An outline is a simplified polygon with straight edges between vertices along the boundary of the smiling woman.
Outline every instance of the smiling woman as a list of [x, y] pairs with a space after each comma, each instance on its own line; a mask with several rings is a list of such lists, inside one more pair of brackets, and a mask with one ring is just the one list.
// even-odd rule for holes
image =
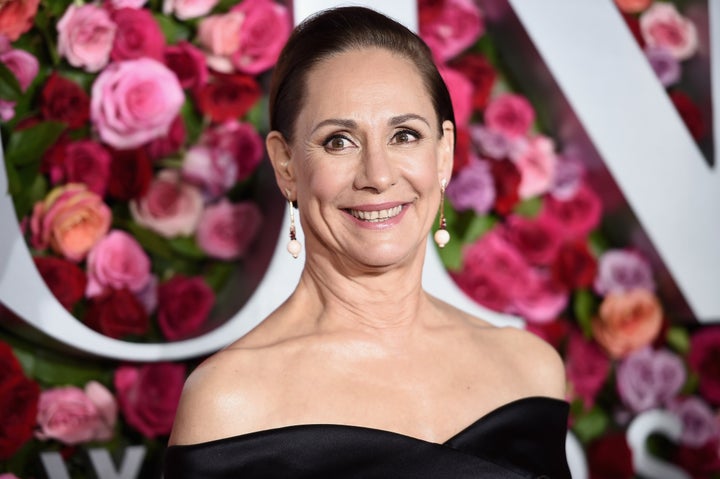
[[562, 363], [552, 348], [529, 333], [512, 328], [496, 328], [423, 291], [421, 280], [428, 235], [434, 223], [452, 167], [455, 132], [453, 110], [448, 92], [425, 44], [406, 28], [370, 9], [349, 7], [325, 11], [297, 27], [279, 58], [271, 86], [271, 129], [265, 141], [279, 188], [298, 209], [305, 235], [305, 263], [299, 283], [289, 298], [247, 335], [201, 364], [187, 380], [167, 453], [164, 477], [364, 477], [462, 478], [569, 477], [565, 454], [567, 412]]

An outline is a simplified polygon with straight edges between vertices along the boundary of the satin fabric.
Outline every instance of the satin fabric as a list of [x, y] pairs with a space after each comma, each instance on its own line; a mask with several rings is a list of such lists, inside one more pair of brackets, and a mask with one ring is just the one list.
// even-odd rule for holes
[[318, 478], [466, 479], [475, 478], [507, 479], [530, 478], [570, 479], [570, 475], [565, 454], [565, 444], [569, 406], [565, 401], [542, 397], [530, 397], [508, 403], [484, 416], [442, 444], [430, 442], [397, 433], [367, 427], [326, 424], [298, 425], [260, 431], [193, 445], [171, 446], [165, 452], [164, 479], [261, 478], [265, 479]]

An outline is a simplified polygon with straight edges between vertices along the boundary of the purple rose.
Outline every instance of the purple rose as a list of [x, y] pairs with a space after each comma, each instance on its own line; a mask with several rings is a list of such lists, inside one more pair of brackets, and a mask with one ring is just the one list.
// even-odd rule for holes
[[678, 398], [670, 403], [668, 409], [677, 415], [680, 419], [683, 425], [680, 441], [683, 445], [696, 448], [703, 446], [713, 439], [717, 438], [720, 432], [720, 420], [706, 402], [699, 397], [692, 396], [685, 398]]
[[477, 148], [480, 153], [493, 159], [499, 160], [507, 158], [511, 150], [511, 141], [507, 136], [500, 132], [488, 128], [482, 125], [476, 124], [471, 124], [468, 128], [472, 144]]
[[638, 253], [633, 251], [616, 249], [606, 251], [598, 260], [598, 274], [594, 283], [594, 287], [597, 293], [604, 296], [611, 292], [623, 292], [635, 289], [655, 290], [655, 285], [649, 263]]
[[668, 87], [678, 82], [681, 75], [681, 69], [679, 61], [665, 48], [658, 46], [654, 47], [648, 46], [645, 50], [645, 54], [658, 79], [664, 87]]
[[572, 153], [565, 152], [562, 156], [558, 156], [553, 181], [550, 190], [552, 195], [557, 198], [562, 200], [571, 198], [576, 193], [583, 181], [585, 173], [585, 167], [582, 161]]
[[617, 371], [617, 389], [622, 400], [633, 412], [641, 412], [665, 404], [677, 394], [686, 380], [686, 372], [682, 361], [678, 356], [667, 350], [661, 350], [655, 351], [648, 347], [637, 351], [626, 357], [619, 365]]
[[472, 158], [466, 167], [465, 167], [457, 174], [449, 185], [446, 193], [448, 199], [456, 209], [461, 211], [471, 209], [475, 211], [478, 215], [484, 215], [488, 213], [494, 204], [495, 198], [495, 191], [494, 180], [488, 163], [484, 160], [480, 160], [476, 158]]

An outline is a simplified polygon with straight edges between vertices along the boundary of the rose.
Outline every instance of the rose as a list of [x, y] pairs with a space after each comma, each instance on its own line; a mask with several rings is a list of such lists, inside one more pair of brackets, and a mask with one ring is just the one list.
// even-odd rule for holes
[[472, 112], [474, 88], [470, 80], [461, 73], [448, 67], [440, 67], [439, 70], [442, 77], [446, 84], [449, 91], [454, 112], [456, 125], [463, 126], [469, 122]]
[[456, 209], [461, 211], [471, 209], [479, 215], [483, 215], [488, 213], [492, 207], [495, 199], [495, 188], [491, 171], [490, 166], [487, 161], [472, 158], [467, 166], [462, 169], [458, 174], [454, 176], [453, 181], [449, 185], [446, 192], [447, 198], [453, 205]]
[[711, 440], [703, 446], [698, 448], [693, 448], [686, 446], [679, 446], [672, 457], [672, 461], [688, 473], [694, 479], [713, 479], [713, 474], [720, 470], [720, 441], [716, 440]]
[[622, 401], [636, 414], [665, 404], [678, 393], [686, 379], [686, 374], [682, 360], [677, 356], [669, 351], [663, 350], [654, 351], [649, 348], [644, 348], [627, 356], [620, 364], [617, 369], [617, 389]]
[[85, 390], [73, 386], [53, 388], [43, 391], [40, 396], [37, 419], [39, 430], [35, 433], [36, 437], [42, 440], [55, 439], [67, 445], [73, 445], [96, 440], [107, 440], [112, 437], [113, 429], [117, 416], [117, 405], [111, 393], [102, 385], [94, 380], [86, 385]]
[[114, 9], [129, 8], [139, 9], [140, 8], [147, 3], [147, 0], [106, 0], [109, 5]]
[[112, 12], [112, 20], [118, 25], [111, 53], [112, 60], [116, 61], [129, 60], [146, 57], [162, 61], [165, 44], [165, 38], [158, 24], [148, 10], [131, 8], [121, 8]]
[[130, 211], [133, 218], [137, 223], [165, 237], [173, 237], [181, 235], [190, 235], [194, 233], [203, 210], [203, 199], [201, 193], [195, 186], [182, 182], [179, 172], [175, 170], [164, 170], [159, 172], [145, 195], [139, 199], [130, 201]]
[[529, 262], [538, 265], [548, 265], [552, 263], [556, 256], [560, 245], [560, 233], [557, 228], [556, 224], [548, 222], [540, 222], [535, 219], [517, 215], [511, 215], [506, 218], [504, 234], [507, 240], [516, 247]]
[[594, 284], [595, 291], [602, 296], [612, 292], [622, 292], [637, 289], [655, 290], [655, 283], [652, 276], [652, 270], [646, 259], [638, 252], [629, 250], [611, 249], [602, 254], [598, 261], [598, 272]]
[[600, 306], [598, 315], [593, 318], [591, 325], [594, 338], [613, 358], [621, 358], [650, 344], [657, 336], [660, 331], [663, 320], [663, 311], [657, 298], [652, 292], [642, 289], [635, 289], [623, 293], [611, 292], [603, 300]]
[[585, 168], [581, 159], [576, 157], [572, 150], [566, 149], [562, 156], [558, 157], [555, 167], [552, 184], [550, 188], [551, 195], [556, 198], [562, 200], [569, 199], [573, 197], [582, 183], [585, 172]]
[[198, 27], [197, 40], [204, 49], [208, 51], [206, 57], [208, 65], [217, 72], [230, 73], [234, 70], [230, 57], [240, 46], [240, 29], [246, 17], [243, 13], [235, 11], [231, 11], [225, 14], [212, 15], [201, 20]]
[[[178, 115], [173, 121], [167, 134], [157, 138], [145, 145], [145, 151], [150, 159], [157, 159], [169, 156], [178, 151], [184, 145], [186, 137], [186, 130], [182, 115]], [[147, 183], [148, 187], [152, 176], [152, 171], [148, 168]]]
[[512, 300], [512, 309], [530, 322], [541, 323], [546, 323], [554, 320], [561, 311], [566, 307], [568, 300], [568, 292], [552, 280], [550, 276], [541, 271], [531, 269], [528, 274], [528, 280], [521, 284], [521, 288]]
[[700, 139], [705, 135], [706, 128], [702, 113], [698, 106], [694, 103], [690, 97], [682, 92], [676, 90], [669, 93], [670, 98], [692, 136], [696, 140]]
[[231, 55], [231, 60], [235, 68], [241, 72], [254, 75], [266, 70], [275, 64], [282, 48], [285, 44], [289, 36], [291, 28], [290, 15], [286, 7], [272, 0], [245, 0], [232, 8], [231, 13], [239, 13], [245, 15], [239, 31], [239, 47]]
[[585, 338], [577, 331], [573, 331], [569, 336], [565, 357], [566, 373], [569, 381], [572, 386], [572, 395], [581, 398], [587, 410], [594, 405], [596, 397], [606, 380], [610, 371], [610, 359], [596, 343]]
[[588, 288], [592, 285], [597, 274], [597, 261], [590, 251], [585, 241], [571, 241], [563, 244], [559, 249], [551, 267], [553, 278], [568, 289]]
[[250, 245], [258, 234], [262, 220], [261, 212], [253, 202], [244, 202], [233, 204], [226, 199], [222, 199], [217, 204], [209, 206], [204, 211], [200, 221], [196, 235], [198, 246], [210, 256], [221, 259], [230, 260], [244, 257]]
[[39, 63], [35, 56], [23, 50], [10, 48], [3, 44], [0, 48], [0, 60], [15, 76], [22, 90], [25, 91], [37, 75], [39, 70]]
[[544, 323], [526, 323], [526, 329], [544, 340], [554, 347], [559, 350], [564, 343], [570, 329], [570, 324], [568, 320], [563, 318], [558, 318], [552, 321]]
[[638, 13], [648, 8], [653, 1], [654, 0], [615, 0], [616, 4], [621, 11], [625, 13]]
[[87, 282], [87, 278], [85, 272], [75, 264], [63, 259], [50, 256], [44, 257], [37, 256], [33, 258], [38, 271], [53, 294], [57, 299], [68, 311], [72, 311], [75, 304], [83, 298]]
[[44, 200], [35, 204], [30, 222], [30, 227], [32, 234], [31, 243], [35, 248], [42, 249], [49, 247], [71, 261], [81, 261], [89, 251], [107, 232], [110, 226], [112, 213], [109, 208], [98, 195], [88, 190], [84, 184], [71, 183], [66, 185], [57, 187], [50, 191]]
[[52, 153], [60, 157], [52, 161], [50, 166], [53, 183], [58, 183], [62, 181], [85, 184], [89, 190], [101, 196], [105, 195], [110, 174], [111, 157], [109, 152], [98, 143], [91, 140], [81, 140], [71, 143], [59, 143]]
[[519, 188], [519, 193], [521, 198], [528, 198], [542, 194], [548, 191], [553, 184], [554, 177], [557, 160], [554, 144], [550, 138], [540, 135], [534, 137], [524, 144], [524, 147], [515, 152], [511, 153], [511, 158], [518, 168], [521, 174], [521, 182]]
[[197, 88], [207, 82], [208, 76], [207, 66], [205, 58], [202, 52], [190, 43], [186, 41], [181, 41], [176, 45], [171, 45], [166, 47], [164, 53], [164, 61], [167, 67], [175, 73], [183, 89], [192, 89]]
[[599, 197], [588, 185], [584, 183], [578, 187], [574, 195], [569, 198], [558, 198], [552, 195], [546, 196], [540, 213], [540, 221], [553, 221], [558, 223], [564, 233], [565, 238], [569, 240], [584, 238], [587, 234], [599, 224], [602, 212], [602, 205]]
[[201, 277], [188, 277], [181, 275], [176, 275], [158, 287], [158, 324], [166, 339], [175, 340], [184, 338], [198, 331], [206, 321], [213, 306], [215, 299], [214, 293]]
[[0, 36], [5, 35], [11, 41], [16, 41], [20, 36], [31, 28], [33, 24], [33, 20], [36, 14], [40, 0], [22, 0], [20, 1], [9, 1], [0, 3]]
[[239, 182], [247, 179], [260, 163], [264, 154], [264, 143], [262, 138], [251, 123], [241, 122], [233, 119], [211, 127], [205, 131], [201, 138], [201, 143], [211, 148], [226, 151], [235, 159], [237, 166], [235, 181]]
[[189, 148], [183, 159], [182, 168], [182, 176], [184, 180], [201, 188], [204, 194], [213, 200], [222, 195], [232, 188], [235, 184], [237, 173], [237, 162], [231, 153], [223, 149], [212, 149], [206, 146], [198, 145]]
[[150, 279], [150, 259], [134, 237], [120, 230], [111, 230], [107, 236], [97, 243], [88, 255], [87, 260], [88, 281], [86, 293], [89, 297], [100, 295], [107, 288], [121, 289], [125, 288], [134, 293], [138, 293], [146, 287]]
[[680, 441], [683, 445], [691, 447], [698, 448], [713, 440], [717, 440], [720, 429], [720, 421], [714, 412], [702, 398], [695, 396], [690, 396], [683, 398], [678, 398], [670, 403], [668, 409], [679, 417], [683, 425]]
[[681, 68], [678, 61], [669, 51], [662, 47], [646, 47], [644, 53], [659, 80], [664, 87], [668, 87], [678, 82], [681, 75]]
[[711, 403], [716, 406], [720, 405], [720, 327], [715, 326], [702, 328], [691, 336], [690, 347], [688, 355], [688, 365], [697, 373], [699, 380], [699, 390], [703, 397]]
[[495, 203], [493, 207], [496, 212], [501, 215], [507, 215], [519, 201], [519, 195], [518, 191], [521, 180], [521, 176], [519, 171], [515, 165], [510, 160], [491, 161], [491, 170], [493, 175], [496, 194]]
[[632, 452], [629, 447], [627, 441], [624, 430], [606, 434], [599, 437], [590, 443], [587, 447], [588, 469], [590, 472], [590, 479], [632, 479], [635, 477], [632, 459]]
[[424, 17], [429, 21], [420, 23], [420, 34], [437, 58], [444, 62], [457, 55], [475, 42], [484, 32], [485, 27], [481, 9], [471, 0], [446, 0], [435, 15]]
[[452, 274], [453, 279], [461, 290], [478, 303], [492, 310], [501, 312], [506, 310], [509, 306], [510, 302], [507, 292], [490, 274], [484, 271], [480, 270], [475, 271], [468, 268], [464, 268], [461, 272]]
[[473, 99], [473, 108], [479, 110], [485, 109], [488, 103], [497, 75], [496, 71], [487, 59], [483, 56], [479, 54], [469, 53], [450, 63], [450, 67], [460, 72], [470, 80], [474, 88]]
[[88, 122], [89, 118], [89, 108], [90, 102], [89, 98], [83, 89], [74, 82], [61, 76], [56, 72], [52, 72], [42, 90], [40, 100], [40, 104], [43, 117], [47, 120], [54, 120], [63, 122], [67, 124], [69, 128], [80, 128]]
[[15, 382], [18, 377], [24, 377], [24, 373], [21, 365], [15, 356], [13, 350], [7, 343], [0, 341], [0, 390]]
[[463, 127], [459, 127], [456, 132], [456, 138], [452, 172], [453, 176], [466, 167], [470, 163], [471, 144], [469, 134], [467, 128]]
[[4, 380], [0, 385], [0, 409], [3, 415], [3, 419], [0, 423], [0, 460], [8, 460], [32, 437], [37, 415], [40, 390], [38, 384], [21, 374], [16, 374], [9, 380]]
[[216, 122], [223, 122], [244, 116], [261, 96], [261, 89], [254, 77], [241, 74], [230, 75], [216, 74], [205, 84], [200, 89], [198, 95], [198, 106], [202, 112]]
[[150, 324], [148, 314], [144, 306], [134, 294], [126, 289], [108, 289], [101, 295], [93, 297], [88, 301], [88, 308], [84, 320], [89, 327], [107, 336], [114, 338], [121, 338], [127, 335], [142, 335], [147, 333]]
[[696, 53], [698, 46], [698, 35], [694, 24], [678, 12], [674, 4], [663, 2], [656, 2], [642, 14], [639, 19], [641, 33], [646, 44], [652, 47], [664, 47], [678, 60], [686, 60]]
[[498, 96], [491, 100], [485, 109], [484, 116], [485, 125], [490, 129], [504, 134], [510, 138], [515, 138], [523, 136], [527, 134], [535, 119], [535, 113], [533, 108], [527, 99], [520, 95], [510, 93], [506, 93]]
[[203, 17], [213, 9], [219, 0], [164, 0], [163, 5], [163, 13], [166, 15], [174, 14], [179, 20], [188, 20], [194, 18]]
[[145, 195], [151, 184], [153, 177], [153, 168], [145, 149], [138, 148], [130, 150], [115, 150], [111, 151], [112, 159], [110, 166], [110, 176], [107, 191], [110, 197], [120, 200], [125, 201], [137, 198]]
[[137, 147], [153, 139], [166, 135], [172, 122], [177, 115], [185, 99], [183, 91], [175, 74], [161, 63], [149, 58], [140, 58], [113, 63], [103, 70], [93, 84], [91, 98], [91, 118], [95, 128], [103, 141], [118, 149], [125, 149]]
[[114, 382], [121, 411], [128, 423], [142, 433], [145, 437], [152, 438], [161, 435], [168, 434], [171, 430], [186, 373], [186, 365], [179, 363], [160, 362], [138, 366], [122, 365], [115, 371]]
[[482, 125], [473, 123], [468, 128], [470, 137], [474, 146], [483, 154], [493, 159], [500, 160], [507, 158], [511, 149], [511, 140], [505, 135], [499, 132], [490, 129]]
[[91, 3], [80, 6], [72, 3], [57, 24], [58, 38], [57, 50], [59, 55], [66, 58], [72, 66], [84, 68], [87, 72], [98, 72], [106, 66], [109, 60], [117, 27], [106, 10], [97, 4]]

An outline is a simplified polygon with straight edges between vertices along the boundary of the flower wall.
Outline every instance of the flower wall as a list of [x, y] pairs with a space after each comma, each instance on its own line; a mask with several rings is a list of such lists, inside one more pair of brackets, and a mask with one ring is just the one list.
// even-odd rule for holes
[[[269, 194], [259, 187], [264, 154], [262, 135], [267, 132], [266, 105], [268, 75], [291, 28], [290, 13], [284, 4], [270, 0], [107, 0], [91, 2], [23, 0], [0, 5], [0, 112], [5, 165], [17, 214], [39, 272], [62, 305], [87, 326], [107, 336], [130, 341], [173, 341], [197, 336], [225, 318], [228, 292], [238, 285], [230, 280], [256, 252], [263, 232], [270, 227], [263, 208]], [[452, 240], [439, 254], [461, 290], [485, 307], [525, 318], [529, 329], [553, 344], [565, 359], [572, 412], [570, 428], [583, 445], [592, 478], [636, 478], [625, 433], [634, 417], [653, 408], [668, 411], [684, 425], [679, 443], [653, 436], [647, 447], [666, 462], [678, 465], [695, 478], [720, 478], [720, 327], [688, 325], [666, 313], [651, 265], [640, 250], [625, 244], [612, 244], [603, 231], [602, 193], [593, 189], [582, 159], [561, 150], [537, 118], [535, 105], [517, 88], [485, 26], [483, 11], [471, 0], [419, 1], [420, 34], [432, 48], [455, 105], [458, 139], [453, 177], [447, 191], [446, 213]], [[0, 315], [0, 411], [12, 411], [0, 425], [0, 477], [42, 477], [41, 451], [59, 451], [72, 477], [93, 477], [87, 451], [100, 446], [120, 458], [128, 446], [141, 443], [147, 450], [140, 477], [159, 477], [158, 468], [184, 378], [198, 360], [144, 364], [86, 360], [39, 348], [14, 334], [11, 313]], [[699, 142], [709, 133], [690, 91], [683, 91], [677, 83], [698, 50], [696, 27], [682, 12], [681, 3], [648, 0], [615, 2], [690, 131]]]

